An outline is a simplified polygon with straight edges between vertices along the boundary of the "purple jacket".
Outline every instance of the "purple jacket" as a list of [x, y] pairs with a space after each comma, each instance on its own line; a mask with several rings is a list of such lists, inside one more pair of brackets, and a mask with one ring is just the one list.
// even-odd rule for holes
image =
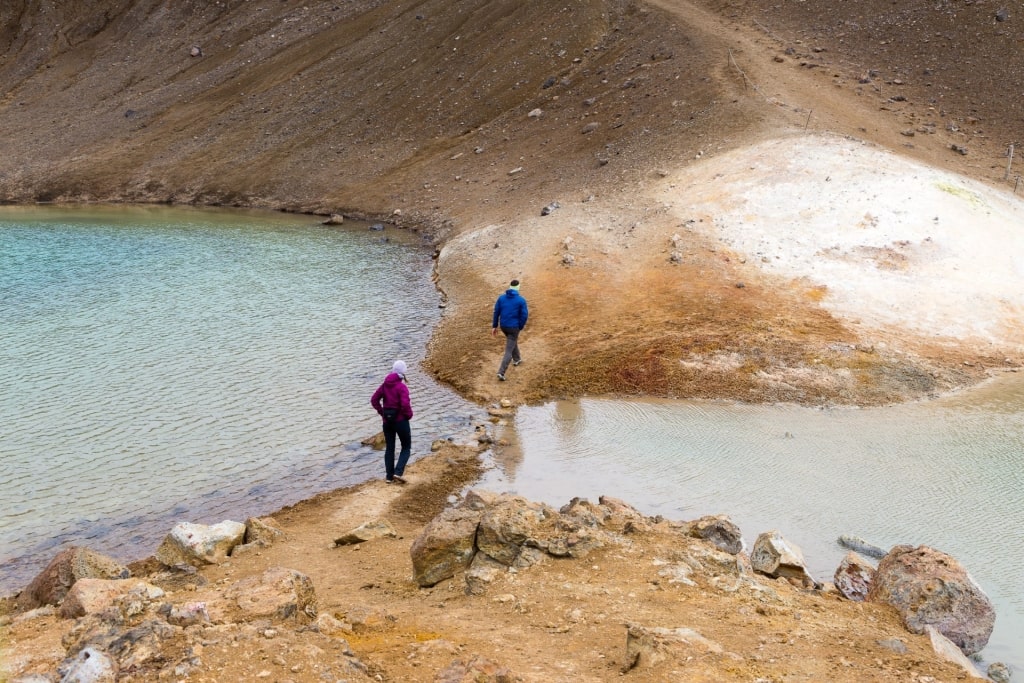
[[374, 409], [380, 414], [384, 408], [399, 408], [398, 420], [410, 420], [413, 416], [413, 411], [411, 407], [409, 392], [400, 375], [396, 373], [390, 373], [374, 393], [370, 402]]

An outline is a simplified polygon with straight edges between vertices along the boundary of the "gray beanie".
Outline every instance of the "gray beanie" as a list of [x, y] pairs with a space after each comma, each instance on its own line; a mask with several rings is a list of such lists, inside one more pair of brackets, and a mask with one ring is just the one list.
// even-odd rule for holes
[[394, 362], [392, 370], [393, 372], [403, 376], [407, 373], [407, 366], [405, 362], [401, 360], [398, 360]]

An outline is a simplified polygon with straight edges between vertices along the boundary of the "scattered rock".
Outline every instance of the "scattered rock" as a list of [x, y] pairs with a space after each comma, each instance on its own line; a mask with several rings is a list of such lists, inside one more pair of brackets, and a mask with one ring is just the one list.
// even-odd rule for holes
[[456, 573], [469, 567], [476, 549], [475, 541], [481, 512], [467, 508], [447, 508], [430, 522], [411, 546], [410, 553], [412, 559], [414, 580], [422, 587], [432, 586], [445, 579], [453, 577]]
[[203, 56], [203, 52], [200, 46], [196, 45], [192, 45], [190, 49], [190, 57], [199, 57]]
[[987, 673], [988, 677], [995, 683], [1010, 683], [1011, 677], [1011, 672], [1009, 667], [1005, 664], [1001, 662], [995, 662], [988, 666]]
[[535, 108], [528, 113], [528, 118], [537, 118], [541, 117], [543, 113], [540, 108]]
[[118, 675], [118, 666], [112, 657], [106, 653], [93, 647], [86, 647], [73, 656], [64, 660], [58, 668], [61, 683], [114, 683]]
[[335, 540], [333, 545], [338, 546], [356, 544], [382, 537], [397, 538], [398, 536], [397, 532], [388, 520], [374, 520], [363, 524], [348, 532]]
[[675, 628], [647, 627], [632, 623], [627, 625], [627, 638], [625, 662], [622, 668], [623, 674], [633, 669], [653, 667], [666, 660], [683, 663], [693, 658], [711, 653], [723, 653], [722, 645], [705, 638], [695, 630], [683, 627]]
[[83, 578], [76, 582], [69, 591], [60, 608], [60, 615], [67, 619], [77, 618], [89, 614], [96, 614], [105, 610], [131, 593], [137, 593], [138, 606], [127, 611], [141, 613], [149, 602], [164, 596], [164, 590], [139, 579], [120, 579], [114, 580], [90, 578]]
[[155, 555], [156, 559], [165, 565], [170, 566], [185, 564], [196, 566], [207, 564], [219, 564], [227, 559], [232, 549], [243, 542], [247, 527], [242, 523], [226, 520], [214, 525], [204, 525], [185, 522], [175, 526], [158, 548]]
[[261, 574], [243, 579], [231, 585], [224, 593], [225, 600], [234, 602], [241, 611], [244, 619], [259, 618], [269, 618], [282, 621], [297, 621], [301, 623], [309, 623], [318, 616], [317, 599], [313, 584], [309, 577], [297, 570], [280, 567], [272, 567]]
[[322, 221], [322, 225], [340, 225], [344, 223], [344, 217], [340, 214], [331, 214], [326, 220]]
[[582, 127], [581, 133], [585, 135], [596, 131], [600, 128], [600, 124], [597, 122], [591, 122]]
[[742, 552], [744, 545], [741, 532], [738, 526], [725, 515], [708, 515], [690, 523], [688, 531], [690, 536], [708, 541], [720, 550], [735, 555]]
[[807, 570], [802, 552], [799, 547], [786, 540], [778, 531], [773, 530], [759, 534], [750, 557], [753, 568], [757, 572], [777, 578], [782, 577], [795, 579], [806, 585], [817, 585]]
[[560, 207], [560, 204], [556, 201], [554, 201], [544, 207], [541, 212], [541, 216], [545, 216], [549, 215]]
[[70, 547], [57, 554], [49, 563], [18, 596], [17, 605], [19, 610], [27, 610], [46, 605], [57, 605], [62, 601], [76, 581], [83, 578], [122, 579], [130, 577], [129, 569], [112, 558], [83, 547]]
[[435, 676], [434, 683], [512, 683], [520, 679], [505, 667], [493, 661], [480, 656], [475, 655], [467, 661], [459, 659], [453, 662]]
[[245, 521], [245, 529], [244, 544], [251, 544], [255, 543], [263, 545], [270, 545], [275, 541], [285, 537], [285, 532], [281, 529], [276, 520], [271, 517], [265, 517], [261, 518], [251, 517]]
[[[858, 536], [846, 535], [841, 535], [838, 539], [839, 545], [865, 556], [880, 559], [886, 555], [887, 551], [866, 541]], [[867, 352], [873, 352], [873, 348], [871, 350]]]
[[979, 673], [970, 660], [965, 655], [957, 645], [943, 635], [934, 626], [926, 625], [925, 631], [929, 637], [933, 650], [940, 658], [953, 664], [959, 665], [970, 677], [975, 678], [984, 679], [985, 677]]
[[170, 624], [183, 627], [205, 623], [209, 623], [211, 619], [205, 602], [199, 601], [193, 601], [176, 605], [166, 604], [161, 607], [159, 612]]
[[875, 572], [874, 567], [870, 565], [861, 556], [854, 552], [849, 552], [844, 557], [834, 574], [834, 584], [837, 590], [847, 599], [860, 602], [865, 600]]

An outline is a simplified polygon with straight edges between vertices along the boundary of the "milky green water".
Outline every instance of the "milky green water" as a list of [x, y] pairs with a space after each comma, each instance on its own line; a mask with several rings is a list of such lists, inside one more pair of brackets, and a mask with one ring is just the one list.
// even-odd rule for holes
[[[854, 534], [886, 549], [896, 544], [930, 545], [960, 560], [997, 607], [996, 628], [982, 657], [988, 661], [1003, 661], [1024, 672], [1024, 572], [1021, 568], [1024, 522], [1024, 375], [1013, 374], [974, 390], [939, 400], [887, 408], [818, 410], [793, 406], [753, 406], [721, 402], [586, 400], [520, 408], [514, 425], [519, 444], [500, 459], [481, 485], [561, 506], [577, 495], [595, 500], [603, 493], [627, 501], [644, 512], [682, 521], [724, 512], [741, 527], [748, 550], [761, 532], [775, 529], [802, 548], [811, 573], [820, 581], [830, 581], [846, 550], [835, 542], [841, 534]], [[528, 363], [528, 339], [522, 345]]]
[[[326, 228], [307, 216], [161, 208], [0, 208], [0, 589], [8, 593], [26, 584], [63, 545], [84, 545], [129, 561], [151, 553], [176, 521], [210, 523], [269, 512], [322, 491], [382, 476], [381, 456], [357, 443], [380, 428], [367, 400], [396, 357], [407, 359], [414, 409], [414, 458], [428, 451], [431, 439], [464, 434], [481, 412], [417, 370], [439, 313], [429, 250], [409, 233], [368, 231], [366, 224]], [[996, 630], [983, 656], [1024, 670], [1024, 575], [1019, 564], [1024, 533], [1024, 378], [1013, 376], [953, 398], [893, 408], [823, 410], [710, 402], [585, 400], [519, 408], [508, 448], [480, 485], [562, 505], [575, 496], [615, 495], [646, 512], [680, 520], [724, 512], [740, 525], [749, 546], [760, 532], [775, 528], [802, 547], [813, 575], [827, 581], [845, 551], [834, 542], [840, 534], [855, 534], [883, 547], [898, 543], [929, 544], [962, 561], [997, 606]], [[529, 337], [522, 348], [529, 363]]]
[[439, 314], [439, 297], [431, 281], [431, 252], [415, 236], [395, 230], [371, 231], [366, 224], [326, 228], [310, 216], [159, 208], [0, 208], [0, 497], [0, 588], [9, 593], [26, 584], [63, 545], [84, 545], [128, 561], [151, 554], [176, 521], [211, 523], [269, 512], [319, 492], [384, 475], [380, 453], [360, 446], [358, 441], [379, 431], [379, 419], [367, 402], [397, 357], [407, 360], [414, 410], [414, 458], [429, 451], [430, 441], [466, 429], [477, 409], [429, 379], [417, 367]]

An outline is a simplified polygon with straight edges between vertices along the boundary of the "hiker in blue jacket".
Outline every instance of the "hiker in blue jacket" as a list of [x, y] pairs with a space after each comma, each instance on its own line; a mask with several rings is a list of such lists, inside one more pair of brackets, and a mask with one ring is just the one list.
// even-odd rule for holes
[[519, 290], [520, 283], [517, 279], [513, 279], [509, 287], [497, 300], [494, 307], [492, 323], [492, 336], [496, 335], [496, 331], [500, 328], [506, 339], [505, 351], [497, 375], [499, 380], [504, 381], [506, 371], [510, 363], [516, 366], [520, 364], [522, 360], [518, 344], [518, 336], [527, 323], [528, 309], [526, 299], [520, 295]]

